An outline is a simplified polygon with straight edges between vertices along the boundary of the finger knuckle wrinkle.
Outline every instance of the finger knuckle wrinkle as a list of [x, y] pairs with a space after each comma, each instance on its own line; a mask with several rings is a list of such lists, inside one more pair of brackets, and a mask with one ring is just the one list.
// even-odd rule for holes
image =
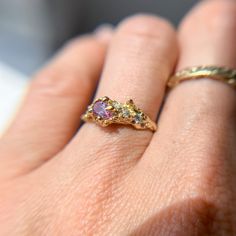
[[90, 86], [88, 79], [84, 78], [84, 76], [77, 71], [71, 71], [51, 69], [47, 69], [42, 72], [39, 73], [32, 82], [31, 87], [32, 93], [48, 97], [73, 97], [77, 95], [80, 93], [86, 92], [87, 90]]
[[67, 51], [67, 53], [70, 52], [74, 54], [77, 52], [79, 53], [84, 52], [95, 54], [95, 52], [99, 53], [103, 50], [103, 46], [102, 48], [101, 45], [96, 39], [96, 38], [89, 36], [82, 36], [78, 38], [73, 38], [68, 41], [65, 45], [64, 48], [64, 52]]
[[236, 2], [233, 0], [208, 0], [204, 2], [199, 6], [203, 8], [203, 12], [208, 12], [208, 15], [212, 16], [211, 15], [211, 14], [216, 15], [220, 15], [221, 13], [226, 14], [224, 13], [229, 13], [236, 10]]
[[206, 10], [204, 12], [204, 18], [206, 18], [209, 25], [210, 24], [217, 27], [225, 22], [232, 24], [234, 23], [236, 25], [235, 21], [236, 9], [236, 2], [233, 3], [233, 1], [223, 0], [225, 1], [219, 1], [213, 2], [209, 4], [206, 6]]
[[164, 35], [172, 34], [174, 32], [173, 28], [168, 21], [165, 20], [161, 18], [149, 15], [142, 14], [138, 14], [138, 15], [133, 16], [126, 19], [122, 22], [120, 24], [118, 28], [118, 31], [123, 34], [146, 39], [156, 39], [160, 38]]
[[209, 29], [213, 29], [219, 30], [219, 27], [228, 27], [232, 25], [236, 25], [235, 17], [236, 13], [236, 2], [232, 0], [220, 0], [212, 1], [214, 0], [209, 0], [203, 2], [198, 6], [189, 14], [187, 16], [183, 21], [180, 28], [187, 28], [188, 31], [188, 29], [198, 25], [199, 21], [201, 25], [204, 22]]

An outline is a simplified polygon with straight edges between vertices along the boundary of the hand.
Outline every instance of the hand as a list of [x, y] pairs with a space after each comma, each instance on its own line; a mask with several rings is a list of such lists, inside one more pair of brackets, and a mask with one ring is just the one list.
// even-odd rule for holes
[[[139, 15], [124, 20], [114, 32], [103, 31], [76, 39], [69, 43], [55, 59], [36, 75], [24, 104], [13, 124], [2, 138], [0, 144], [0, 236], [31, 235], [61, 235], [65, 236], [92, 235], [175, 235], [179, 236], [200, 235], [236, 235], [236, 207], [235, 203], [236, 171], [236, 93], [230, 86], [207, 78], [183, 82], [169, 93], [161, 110], [167, 80], [174, 70], [197, 65], [219, 65], [236, 68], [236, 3], [232, 0], [210, 0], [202, 2], [188, 14], [179, 28], [177, 35], [171, 25], [164, 20], [154, 16]], [[107, 96], [124, 103], [129, 97], [153, 119], [160, 113], [157, 132], [139, 131], [126, 126], [102, 128], [94, 124], [86, 123], [78, 130], [81, 116], [89, 103], [101, 73], [106, 53], [107, 55], [96, 97]]]

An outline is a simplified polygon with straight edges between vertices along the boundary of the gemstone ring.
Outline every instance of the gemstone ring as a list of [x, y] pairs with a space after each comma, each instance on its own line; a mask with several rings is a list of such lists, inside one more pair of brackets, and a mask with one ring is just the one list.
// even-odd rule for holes
[[82, 120], [86, 122], [94, 122], [103, 127], [113, 124], [132, 125], [136, 129], [144, 130], [148, 129], [152, 131], [156, 131], [157, 127], [156, 123], [149, 118], [145, 113], [134, 104], [133, 100], [129, 100], [125, 103], [121, 103], [111, 99], [105, 96], [101, 98], [96, 99], [92, 104], [88, 106], [87, 110], [83, 116], [82, 115]]

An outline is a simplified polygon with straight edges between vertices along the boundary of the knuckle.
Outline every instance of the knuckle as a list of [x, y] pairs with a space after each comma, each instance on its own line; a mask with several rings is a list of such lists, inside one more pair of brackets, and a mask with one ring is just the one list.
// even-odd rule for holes
[[87, 91], [87, 88], [91, 86], [88, 79], [81, 73], [77, 71], [72, 70], [68, 70], [65, 68], [55, 68], [48, 66], [51, 68], [47, 68], [37, 74], [31, 84], [31, 92], [34, 94], [40, 95], [48, 97], [73, 97], [77, 95]]
[[71, 39], [65, 44], [63, 52], [64, 51], [70, 52], [74, 54], [77, 52], [81, 53], [81, 51], [85, 51], [89, 54], [90, 53], [97, 54], [94, 52], [99, 52], [105, 49], [103, 47], [95, 37], [85, 35], [78, 38], [73, 38]]
[[[95, 85], [95, 81], [102, 65], [102, 58], [104, 54], [104, 48], [98, 43], [96, 39], [90, 36], [83, 36], [83, 37], [72, 39], [68, 42], [66, 44], [63, 49], [53, 61], [51, 62], [43, 69], [36, 74], [31, 84], [31, 91], [34, 93], [49, 96], [69, 97], [73, 97], [77, 95], [86, 95], [89, 90]], [[89, 69], [89, 63], [95, 66], [93, 70]], [[91, 60], [91, 55], [94, 55], [92, 59]], [[83, 55], [83, 58], [80, 56], [77, 55]]]
[[132, 16], [128, 18], [121, 22], [118, 28], [118, 32], [122, 34], [134, 36], [138, 36], [140, 38], [152, 39], [153, 38], [157, 39], [161, 37], [166, 34], [168, 35], [168, 34], [173, 36], [174, 34], [174, 30], [170, 23], [166, 20], [156, 16], [141, 14], [137, 14], [139, 15]]
[[208, 0], [200, 4], [199, 8], [203, 8], [198, 11], [202, 10], [202, 14], [207, 15], [209, 20], [209, 16], [209, 15], [214, 17], [215, 16], [217, 17], [222, 16], [226, 16], [233, 13], [235, 16], [236, 6], [236, 2], [233, 0]]
[[181, 23], [180, 28], [182, 30], [191, 31], [192, 27], [197, 25], [197, 22], [203, 22], [207, 25], [209, 29], [214, 30], [219, 29], [219, 27], [229, 27], [233, 26], [236, 27], [235, 17], [236, 13], [236, 2], [231, 0], [208, 0], [203, 2], [202, 2], [193, 9]]
[[87, 36], [82, 36], [84, 37], [78, 37], [80, 38], [75, 37], [70, 39], [65, 43], [65, 47], [73, 48], [77, 48], [80, 47], [81, 44], [84, 43], [82, 44], [87, 43], [85, 44], [89, 43], [93, 43], [93, 42], [92, 38]]

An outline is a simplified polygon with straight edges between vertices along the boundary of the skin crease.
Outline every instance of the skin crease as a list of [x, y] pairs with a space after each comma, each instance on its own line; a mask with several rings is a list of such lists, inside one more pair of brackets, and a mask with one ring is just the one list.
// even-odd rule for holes
[[72, 236], [87, 235], [146, 235], [151, 236], [236, 235], [235, 177], [236, 159], [236, 94], [234, 90], [223, 83], [206, 79], [184, 82], [167, 94], [158, 122], [158, 131], [153, 134], [148, 131], [138, 131], [125, 127], [115, 127], [101, 128], [93, 124], [84, 124], [78, 132], [79, 118], [89, 102], [102, 72], [96, 97], [107, 95], [116, 100], [125, 101], [130, 95], [139, 106], [154, 119], [160, 111], [165, 91], [165, 84], [176, 65], [176, 70], [189, 66], [208, 64], [236, 67], [236, 48], [235, 44], [236, 32], [236, 2], [232, 0], [207, 0], [200, 3], [184, 18], [176, 34], [168, 22], [155, 16], [139, 15], [124, 20], [114, 32], [108, 32], [87, 36], [72, 41], [42, 71], [38, 72], [24, 104], [15, 121], [0, 141], [0, 235], [27, 235], [68, 235]]

